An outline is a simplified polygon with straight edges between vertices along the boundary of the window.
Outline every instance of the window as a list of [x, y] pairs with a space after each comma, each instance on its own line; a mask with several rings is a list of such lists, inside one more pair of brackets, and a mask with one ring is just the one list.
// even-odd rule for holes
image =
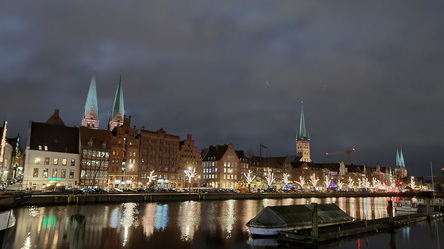
[[41, 157], [36, 157], [34, 160], [35, 165], [36, 164], [40, 164], [41, 159], [39, 158]]
[[39, 150], [42, 150], [42, 146], [40, 144], [38, 147]]
[[52, 176], [52, 178], [57, 178], [58, 169], [57, 171], [57, 169], [53, 169]]
[[66, 166], [67, 164], [67, 160], [68, 159], [64, 158], [62, 160], [62, 165]]
[[48, 146], [44, 146], [44, 150], [47, 151], [48, 151]]
[[66, 169], [62, 169], [61, 172], [61, 178], [66, 178]]
[[39, 169], [38, 168], [34, 168], [33, 171], [33, 177], [38, 177]]
[[59, 159], [57, 158], [53, 158], [53, 163], [54, 165], [58, 165], [58, 163]]
[[49, 157], [45, 157], [44, 164], [48, 165], [50, 160], [50, 158]]
[[75, 159], [71, 159], [71, 166], [75, 166]]
[[43, 171], [43, 178], [48, 178], [48, 168], [45, 168]]
[[70, 170], [70, 173], [69, 178], [72, 179], [74, 178], [74, 170]]

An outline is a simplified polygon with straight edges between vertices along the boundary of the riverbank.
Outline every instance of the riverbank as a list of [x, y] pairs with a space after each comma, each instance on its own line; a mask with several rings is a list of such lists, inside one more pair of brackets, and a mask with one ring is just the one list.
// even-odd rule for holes
[[373, 193], [351, 192], [315, 193], [311, 192], [283, 193], [205, 193], [193, 192], [191, 193], [111, 193], [89, 194], [41, 194], [33, 195], [30, 200], [25, 203], [25, 205], [57, 205], [106, 203], [141, 202], [158, 202], [181, 201], [191, 200], [194, 201], [216, 200], [239, 199], [272, 199], [295, 198], [317, 198], [340, 197], [411, 197], [415, 196], [421, 198], [432, 198], [431, 192], [409, 193]]

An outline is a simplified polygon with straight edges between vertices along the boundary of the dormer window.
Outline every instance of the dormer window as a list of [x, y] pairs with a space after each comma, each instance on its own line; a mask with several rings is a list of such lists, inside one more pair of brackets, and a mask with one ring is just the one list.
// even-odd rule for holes
[[88, 142], [88, 146], [91, 147], [93, 146], [93, 141], [91, 138]]

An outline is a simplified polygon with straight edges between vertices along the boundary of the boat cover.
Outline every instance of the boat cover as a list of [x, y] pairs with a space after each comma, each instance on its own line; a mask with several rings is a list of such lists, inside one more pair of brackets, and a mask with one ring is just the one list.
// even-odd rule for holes
[[[273, 206], [267, 206], [255, 217], [248, 222], [246, 226], [261, 227], [299, 227], [312, 226], [312, 216], [311, 203], [306, 205]], [[350, 222], [354, 219], [343, 211], [335, 204], [318, 204], [318, 225], [346, 222]]]

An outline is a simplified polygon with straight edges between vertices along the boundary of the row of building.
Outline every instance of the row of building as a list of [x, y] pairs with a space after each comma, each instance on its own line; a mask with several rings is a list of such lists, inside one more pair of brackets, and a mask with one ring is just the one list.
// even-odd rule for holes
[[[353, 183], [364, 177], [368, 179], [377, 178], [381, 180], [400, 179], [407, 177], [407, 171], [403, 161], [402, 151], [399, 157], [402, 161], [393, 169], [378, 166], [373, 168], [361, 165], [346, 165], [342, 163], [330, 164], [318, 164], [311, 161], [310, 154], [310, 139], [305, 126], [304, 112], [301, 107], [300, 123], [295, 143], [295, 155], [278, 157], [246, 156], [243, 150], [236, 150], [232, 144], [210, 146], [199, 151], [190, 133], [184, 140], [161, 129], [154, 131], [147, 130], [143, 127], [131, 126], [131, 117], [125, 116], [122, 81], [120, 77], [107, 130], [99, 129], [99, 116], [95, 76], [93, 75], [86, 100], [82, 121], [80, 127], [65, 125], [57, 109], [46, 122], [30, 121], [26, 148], [24, 152], [20, 147], [20, 135], [12, 139], [7, 139], [7, 121], [1, 129], [2, 137], [0, 160], [2, 182], [18, 178], [23, 188], [39, 190], [59, 188], [71, 188], [98, 187], [106, 189], [115, 188], [177, 188], [200, 187], [229, 189], [244, 188], [248, 185], [262, 189], [271, 187], [278, 188], [295, 184], [296, 180], [306, 180], [310, 177], [318, 177], [322, 186], [322, 181], [331, 181], [333, 186], [346, 177], [353, 178]], [[255, 177], [252, 181], [247, 181], [246, 176], [248, 172]]]

